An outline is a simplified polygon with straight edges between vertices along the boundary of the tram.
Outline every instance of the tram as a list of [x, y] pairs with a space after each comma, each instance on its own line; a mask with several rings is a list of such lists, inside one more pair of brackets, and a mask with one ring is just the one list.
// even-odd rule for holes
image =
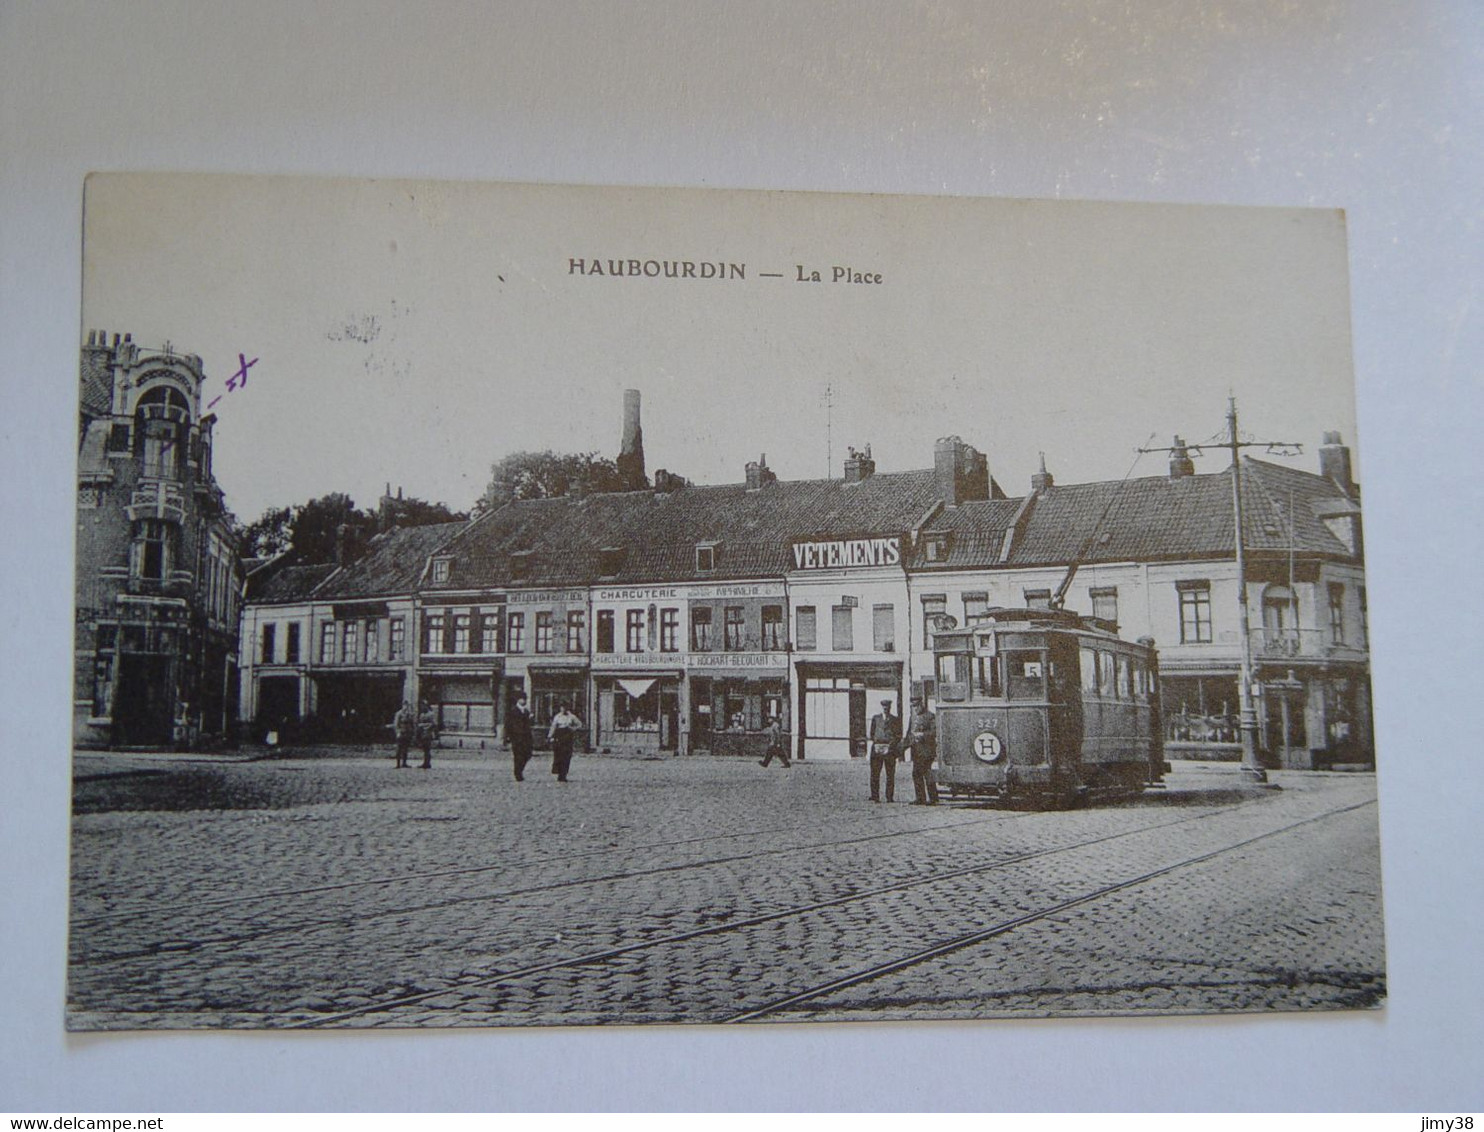
[[1161, 782], [1170, 765], [1164, 761], [1158, 685], [1158, 655], [1149, 637], [1135, 644], [1121, 639], [1110, 623], [1061, 609], [990, 609], [987, 619], [962, 629], [946, 624], [934, 634], [939, 793], [955, 798], [989, 798], [1037, 808], [1065, 808], [1083, 801], [1134, 795]]

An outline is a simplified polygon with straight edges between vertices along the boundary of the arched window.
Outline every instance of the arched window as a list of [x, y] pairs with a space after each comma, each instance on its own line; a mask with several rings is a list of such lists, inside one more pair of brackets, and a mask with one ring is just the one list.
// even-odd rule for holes
[[161, 385], [148, 390], [140, 397], [135, 410], [135, 452], [142, 457], [142, 474], [146, 477], [178, 479], [185, 456], [185, 447], [189, 440], [190, 412], [185, 396], [173, 387]]

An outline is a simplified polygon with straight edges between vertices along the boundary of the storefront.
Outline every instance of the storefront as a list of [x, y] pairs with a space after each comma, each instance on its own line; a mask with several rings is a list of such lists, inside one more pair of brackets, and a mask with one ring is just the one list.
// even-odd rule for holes
[[789, 708], [787, 655], [783, 653], [736, 653], [732, 654], [691, 654], [687, 659], [689, 704], [688, 751], [699, 754], [761, 758], [767, 751], [767, 728], [774, 719], [779, 721], [785, 733], [792, 733], [792, 713]]
[[597, 700], [597, 745], [600, 750], [633, 752], [649, 754], [680, 753], [682, 676], [678, 671], [638, 670], [619, 674], [598, 671], [595, 666], [595, 684]]
[[870, 718], [881, 711], [881, 701], [890, 701], [894, 715], [902, 719], [902, 664], [819, 664], [799, 663], [798, 668], [798, 708], [801, 739], [799, 757], [814, 761], [842, 760], [866, 755]]
[[550, 749], [548, 734], [551, 722], [560, 709], [565, 706], [580, 718], [584, 726], [578, 749], [587, 749], [587, 737], [591, 732], [592, 720], [588, 694], [588, 668], [584, 665], [529, 662], [521, 662], [505, 677], [500, 718], [502, 726], [519, 698], [525, 695], [532, 720], [533, 742], [537, 749]]

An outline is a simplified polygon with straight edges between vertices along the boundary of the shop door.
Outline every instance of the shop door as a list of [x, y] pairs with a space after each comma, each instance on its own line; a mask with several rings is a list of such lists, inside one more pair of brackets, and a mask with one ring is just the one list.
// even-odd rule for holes
[[868, 692], [864, 687], [853, 686], [850, 691], [849, 707], [850, 747], [850, 757], [860, 757], [867, 754], [868, 725], [868, 713], [867, 708]]
[[169, 746], [173, 737], [173, 711], [174, 701], [171, 657], [163, 655], [125, 654], [119, 657], [119, 678], [114, 703], [115, 743], [126, 746]]
[[670, 689], [660, 691], [660, 746], [662, 750], [672, 751], [677, 750], [679, 726], [679, 699], [677, 690]]

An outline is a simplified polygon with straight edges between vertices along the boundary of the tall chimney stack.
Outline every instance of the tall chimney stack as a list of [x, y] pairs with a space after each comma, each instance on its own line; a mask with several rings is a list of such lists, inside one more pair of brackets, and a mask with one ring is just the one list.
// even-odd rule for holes
[[1325, 431], [1319, 453], [1321, 475], [1338, 484], [1347, 496], [1354, 497], [1356, 488], [1353, 476], [1350, 449], [1342, 443], [1341, 434], [1336, 431]]
[[616, 462], [624, 490], [641, 490], [648, 487], [644, 460], [641, 419], [641, 395], [638, 389], [626, 389], [623, 398], [623, 429], [620, 453]]
[[1173, 439], [1172, 447], [1169, 464], [1169, 476], [1172, 480], [1195, 475], [1194, 464], [1183, 439], [1177, 435]]

